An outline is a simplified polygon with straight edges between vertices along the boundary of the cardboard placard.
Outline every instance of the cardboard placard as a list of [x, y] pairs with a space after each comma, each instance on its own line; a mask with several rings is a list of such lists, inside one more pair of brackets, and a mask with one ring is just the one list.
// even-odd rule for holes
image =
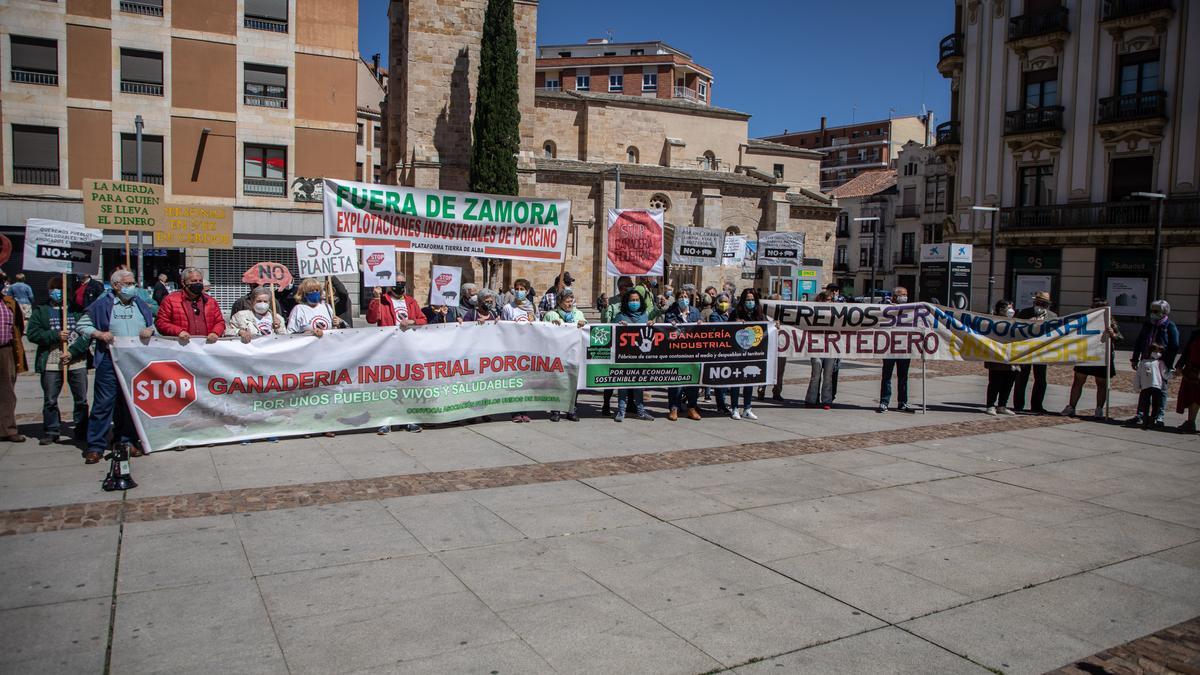
[[277, 262], [266, 261], [256, 263], [243, 274], [242, 279], [244, 283], [263, 286], [272, 285], [279, 288], [289, 287], [294, 281], [293, 276], [287, 267]]
[[41, 219], [27, 219], [26, 225], [23, 266], [24, 270], [74, 274], [98, 274], [99, 270], [103, 232], [97, 229], [84, 228], [81, 224]]
[[233, 208], [224, 206], [194, 206], [169, 204], [165, 206], [164, 226], [154, 232], [154, 243], [156, 247], [171, 248], [194, 248], [227, 249], [233, 248]]
[[157, 232], [162, 228], [165, 216], [164, 190], [162, 185], [140, 182], [85, 178], [82, 183], [82, 191], [84, 211], [84, 222], [87, 227], [110, 230]]
[[391, 245], [369, 245], [362, 247], [362, 264], [363, 282], [365, 287], [389, 287], [395, 283], [396, 273], [396, 248]]
[[430, 305], [445, 305], [454, 306], [458, 305], [462, 273], [461, 268], [457, 267], [433, 265], [432, 270], [430, 301]]
[[300, 278], [350, 275], [359, 273], [358, 260], [354, 239], [349, 238], [323, 238], [296, 242], [297, 258]]

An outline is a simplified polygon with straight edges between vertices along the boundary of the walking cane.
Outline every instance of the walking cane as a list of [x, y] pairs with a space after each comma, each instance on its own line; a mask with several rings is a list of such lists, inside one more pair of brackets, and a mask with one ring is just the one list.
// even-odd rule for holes
[[[61, 330], [65, 332], [68, 328], [67, 295], [67, 275], [64, 271], [62, 274], [62, 282], [63, 298], [60, 304], [61, 318]], [[62, 340], [62, 358], [60, 358], [60, 366], [64, 372], [63, 374], [64, 382], [66, 379], [66, 372], [69, 368], [69, 364], [66, 359], [69, 357], [67, 340]]]
[[1106, 346], [1106, 358], [1105, 362], [1106, 374], [1105, 383], [1106, 391], [1104, 417], [1104, 421], [1110, 420], [1111, 396], [1111, 384], [1113, 361], [1112, 336], [1109, 330], [1112, 324], [1111, 317], [1111, 307], [1105, 307], [1105, 329], [1104, 333]]

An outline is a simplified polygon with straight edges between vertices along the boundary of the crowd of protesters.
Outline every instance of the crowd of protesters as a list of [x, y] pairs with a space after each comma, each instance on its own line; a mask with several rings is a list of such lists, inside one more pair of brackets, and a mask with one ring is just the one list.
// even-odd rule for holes
[[[339, 280], [307, 278], [284, 290], [255, 287], [232, 304], [228, 317], [211, 294], [200, 269], [183, 269], [177, 291], [162, 274], [150, 290], [138, 288], [131, 270], [119, 265], [106, 283], [83, 274], [65, 289], [59, 275], [49, 279], [45, 304], [35, 304], [33, 290], [18, 273], [12, 282], [0, 271], [3, 294], [0, 304], [0, 441], [24, 442], [15, 422], [15, 380], [28, 367], [22, 336], [36, 347], [32, 365], [40, 379], [44, 400], [41, 445], [60, 442], [63, 435], [58, 399], [65, 385], [72, 395], [71, 432], [88, 464], [99, 462], [108, 448], [121, 445], [134, 458], [142, 454], [128, 404], [118, 383], [110, 348], [117, 336], [147, 341], [156, 334], [186, 344], [194, 338], [211, 344], [224, 337], [245, 341], [276, 334], [302, 334], [322, 338], [327, 330], [352, 327], [349, 293]], [[420, 304], [410, 293], [405, 275], [398, 273], [391, 287], [375, 288], [364, 315], [368, 324], [405, 330], [422, 325], [538, 321], [575, 330], [587, 328], [588, 320], [576, 301], [571, 273], [560, 274], [539, 297], [529, 279], [519, 278], [503, 293], [464, 282], [457, 305]], [[1187, 416], [1179, 431], [1194, 434], [1200, 405], [1200, 330], [1183, 345], [1166, 300], [1155, 301], [1133, 344], [1131, 366], [1139, 400], [1137, 414], [1126, 423], [1147, 428], [1163, 428], [1170, 381], [1178, 372], [1181, 382], [1176, 411]], [[763, 294], [755, 288], [736, 289], [732, 283], [699, 289], [692, 284], [660, 287], [656, 281], [619, 277], [616, 295], [599, 294], [595, 308], [604, 323], [626, 324], [740, 322], [767, 322]], [[989, 415], [1046, 414], [1047, 366], [988, 362], [984, 411]], [[753, 386], [711, 387], [683, 386], [666, 388], [667, 420], [703, 420], [702, 402], [715, 400], [715, 413], [736, 420], [756, 420]], [[914, 411], [908, 398], [909, 359], [883, 359], [877, 413]], [[810, 358], [810, 377], [802, 403], [807, 408], [831, 409], [836, 398], [840, 358]], [[1104, 418], [1108, 380], [1117, 375], [1115, 364], [1076, 366], [1064, 416], [1074, 416], [1088, 378], [1096, 381], [1095, 415]], [[621, 423], [629, 416], [652, 421], [646, 388], [604, 390], [601, 414]], [[1012, 300], [999, 300], [992, 309], [993, 314], [1040, 322], [1055, 317], [1049, 293], [1037, 292], [1030, 307], [1017, 311]], [[758, 387], [758, 399], [764, 400], [768, 385], [774, 401], [782, 401], [786, 357], [778, 357], [776, 381]], [[812, 298], [817, 302], [848, 302], [834, 283]], [[578, 407], [546, 413], [551, 421], [579, 421]], [[900, 304], [909, 302], [907, 288], [897, 287], [885, 301]], [[1105, 340], [1122, 339], [1115, 321], [1106, 329]], [[512, 414], [513, 423], [531, 422], [530, 412]], [[87, 388], [89, 369], [94, 372], [90, 409]], [[419, 424], [407, 424], [406, 431], [421, 432]]]

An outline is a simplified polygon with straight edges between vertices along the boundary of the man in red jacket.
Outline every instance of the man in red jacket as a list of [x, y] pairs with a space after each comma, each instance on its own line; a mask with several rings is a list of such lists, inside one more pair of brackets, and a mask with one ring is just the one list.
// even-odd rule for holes
[[215, 299], [204, 293], [204, 273], [197, 268], [186, 268], [181, 275], [182, 289], [171, 293], [165, 297], [159, 307], [154, 326], [163, 336], [176, 336], [181, 344], [187, 345], [192, 335], [205, 335], [208, 343], [214, 343], [225, 331], [226, 325], [221, 311]]
[[367, 311], [367, 319], [368, 323], [380, 326], [398, 326], [402, 328], [407, 328], [414, 325], [425, 325], [427, 321], [418, 303], [410, 296], [405, 295], [406, 291], [406, 279], [404, 274], [398, 272], [394, 286], [387, 289], [387, 293], [382, 293], [379, 287], [375, 288], [376, 297], [369, 303]]

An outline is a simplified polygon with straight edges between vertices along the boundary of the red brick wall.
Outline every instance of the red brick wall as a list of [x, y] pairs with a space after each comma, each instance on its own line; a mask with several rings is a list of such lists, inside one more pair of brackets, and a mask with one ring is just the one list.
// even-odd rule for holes
[[562, 91], [575, 91], [576, 73], [575, 69], [571, 68], [560, 71], [560, 80]]
[[642, 71], [642, 67], [638, 66], [626, 66], [624, 69], [623, 94], [631, 96], [640, 96], [641, 92]]
[[674, 75], [672, 66], [662, 65], [658, 69], [658, 80], [657, 97], [661, 99], [672, 98], [673, 94]]

